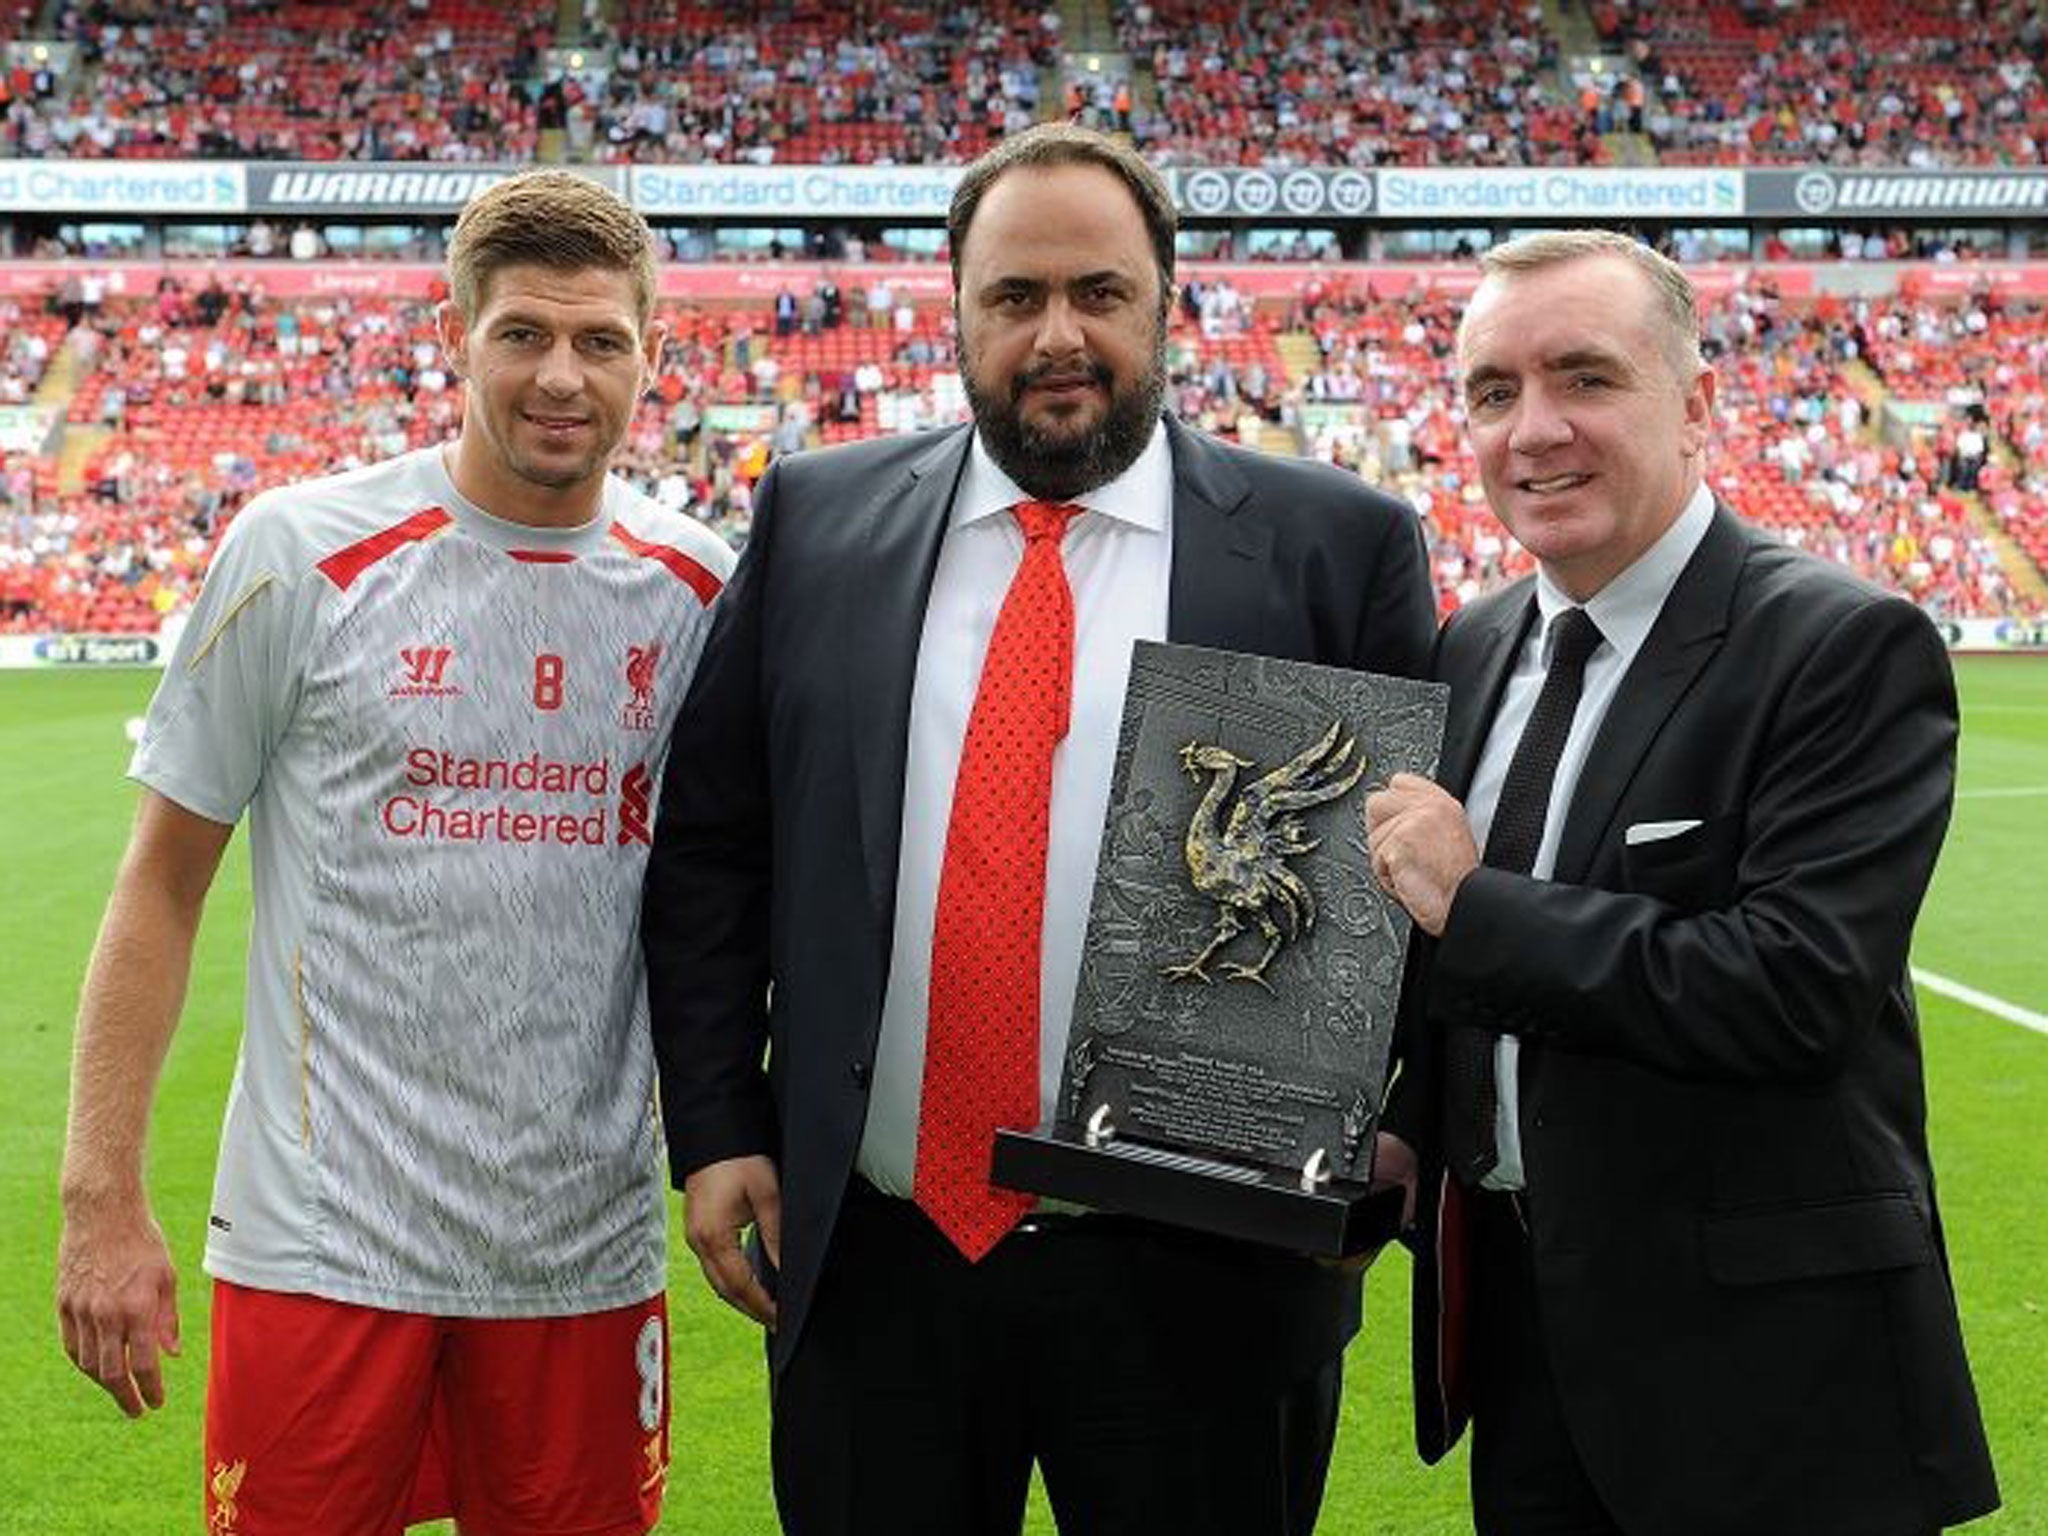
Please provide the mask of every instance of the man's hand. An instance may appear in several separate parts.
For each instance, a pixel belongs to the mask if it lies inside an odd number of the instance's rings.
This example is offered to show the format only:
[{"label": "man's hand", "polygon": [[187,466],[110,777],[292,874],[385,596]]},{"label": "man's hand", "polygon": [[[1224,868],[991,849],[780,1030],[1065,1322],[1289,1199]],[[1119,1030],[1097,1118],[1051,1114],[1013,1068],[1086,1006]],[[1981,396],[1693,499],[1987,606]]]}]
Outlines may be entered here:
[{"label": "man's hand", "polygon": [[772,1160],[764,1156],[745,1156],[709,1164],[686,1176],[686,1238],[712,1289],[727,1303],[770,1329],[777,1321],[776,1304],[754,1272],[740,1243],[746,1226],[757,1227],[770,1264],[780,1268],[780,1213],[779,1176]]},{"label": "man's hand", "polygon": [[143,1202],[128,1204],[68,1200],[58,1256],[57,1301],[64,1352],[80,1370],[97,1382],[131,1419],[163,1406],[166,1397],[159,1352],[178,1355],[181,1347],[176,1299],[176,1274],[158,1225]]},{"label": "man's hand", "polygon": [[1463,805],[1431,780],[1413,774],[1397,773],[1385,788],[1366,797],[1368,847],[1377,879],[1431,937],[1441,936],[1457,887],[1480,860]]},{"label": "man's hand", "polygon": [[1372,1171],[1372,1183],[1376,1186],[1398,1185],[1404,1192],[1401,1226],[1404,1231],[1414,1225],[1419,1187],[1419,1161],[1413,1148],[1402,1138],[1389,1132],[1381,1131],[1376,1134],[1375,1156]]},{"label": "man's hand", "polygon": [[[1403,1139],[1383,1131],[1376,1134],[1376,1147],[1371,1179],[1373,1188],[1397,1186],[1405,1192],[1400,1227],[1404,1231],[1413,1225],[1419,1181],[1419,1164],[1413,1149]],[[1361,1273],[1370,1268],[1386,1245],[1377,1245],[1340,1259],[1326,1259],[1321,1261],[1349,1273]]]}]

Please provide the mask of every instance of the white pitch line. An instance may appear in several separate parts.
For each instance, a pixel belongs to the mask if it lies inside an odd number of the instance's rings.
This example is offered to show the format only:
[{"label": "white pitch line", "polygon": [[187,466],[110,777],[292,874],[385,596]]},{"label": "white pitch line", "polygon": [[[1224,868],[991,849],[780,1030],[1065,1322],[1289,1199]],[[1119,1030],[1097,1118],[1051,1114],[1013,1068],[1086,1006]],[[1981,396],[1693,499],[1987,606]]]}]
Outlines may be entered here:
[{"label": "white pitch line", "polygon": [[2009,786],[1957,791],[1955,798],[1960,800],[2048,797],[2048,785],[2031,786]]},{"label": "white pitch line", "polygon": [[1978,990],[1916,966],[1911,968],[1912,979],[1921,987],[2040,1034],[2048,1035],[2048,1016]]}]

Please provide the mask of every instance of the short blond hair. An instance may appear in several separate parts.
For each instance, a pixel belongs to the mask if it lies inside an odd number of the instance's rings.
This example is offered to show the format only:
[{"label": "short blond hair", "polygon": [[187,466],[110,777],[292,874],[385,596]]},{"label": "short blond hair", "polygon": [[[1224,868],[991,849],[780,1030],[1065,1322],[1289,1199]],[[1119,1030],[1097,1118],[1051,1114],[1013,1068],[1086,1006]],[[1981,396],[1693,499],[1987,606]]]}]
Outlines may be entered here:
[{"label": "short blond hair", "polygon": [[459,217],[448,247],[447,268],[452,301],[465,320],[474,320],[499,269],[529,264],[564,273],[589,269],[624,272],[632,282],[638,324],[644,329],[652,313],[657,280],[653,234],[644,218],[616,194],[587,177],[555,168],[519,173],[491,187],[470,201]]},{"label": "short blond hair", "polygon": [[1700,323],[1696,291],[1681,266],[1641,242],[1620,232],[1600,228],[1536,232],[1490,247],[1478,258],[1484,275],[1503,279],[1584,259],[1616,256],[1636,268],[1647,279],[1655,313],[1666,338],[1666,356],[1681,384],[1689,384],[1705,366],[1700,344]]}]

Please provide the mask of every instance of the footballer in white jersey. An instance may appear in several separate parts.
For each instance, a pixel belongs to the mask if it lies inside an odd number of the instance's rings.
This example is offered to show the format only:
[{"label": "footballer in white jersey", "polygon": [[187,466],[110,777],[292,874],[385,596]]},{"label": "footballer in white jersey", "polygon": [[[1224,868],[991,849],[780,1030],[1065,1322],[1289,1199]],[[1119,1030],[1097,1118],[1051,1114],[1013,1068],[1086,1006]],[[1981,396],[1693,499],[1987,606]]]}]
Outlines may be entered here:
[{"label": "footballer in white jersey", "polygon": [[661,358],[652,231],[616,194],[572,173],[544,169],[504,179],[469,202],[451,238],[439,337],[465,398],[455,442],[259,496],[231,524],[170,660],[132,763],[142,803],[81,995],[63,1178],[57,1309],[66,1354],[133,1418],[165,1401],[163,1355],[179,1349],[176,1271],[147,1199],[142,1159],[151,1101],[180,1010],[201,910],[233,827],[247,815],[254,890],[245,1027],[223,1131],[205,1258],[213,1278],[204,1478],[206,1528],[239,1536],[381,1536],[440,1515],[494,1536],[641,1536],[659,1517],[668,1464],[665,1181],[637,926],[663,756],[733,555],[709,530],[638,495],[606,469]]},{"label": "footballer in white jersey", "polygon": [[245,1039],[228,1109],[207,1243],[208,1272],[241,1284],[437,1315],[558,1315],[624,1305],[663,1286],[664,1192],[636,922],[660,759],[732,554],[711,532],[609,479],[598,519],[567,531],[502,522],[466,502],[434,450],[258,497],[231,525],[151,708],[131,773],[178,804],[222,824],[248,814],[255,900]]}]

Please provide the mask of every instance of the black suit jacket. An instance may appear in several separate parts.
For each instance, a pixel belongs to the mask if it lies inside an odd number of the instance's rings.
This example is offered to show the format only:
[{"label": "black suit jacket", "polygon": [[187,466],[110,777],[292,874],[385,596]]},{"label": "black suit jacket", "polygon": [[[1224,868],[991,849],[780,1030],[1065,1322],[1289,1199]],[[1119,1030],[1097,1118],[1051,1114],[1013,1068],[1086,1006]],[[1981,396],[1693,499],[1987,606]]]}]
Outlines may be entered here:
[{"label": "black suit jacket", "polygon": [[[925,607],[952,499],[972,438],[968,428],[879,440],[779,460],[758,488],[751,541],[725,592],[670,754],[647,885],[643,930],[666,1129],[675,1179],[722,1158],[764,1153],[778,1160],[784,1201],[776,1366],[797,1346],[862,1134],[890,952],[912,685]],[[1175,494],[1168,630],[1172,640],[1413,676],[1425,665],[1435,619],[1418,522],[1410,510],[1326,465],[1261,456],[1168,424]],[[1301,1258],[1188,1237],[1181,1297],[1214,1306],[1213,1340],[1284,1367],[1331,1356],[1356,1324],[1356,1286]]]},{"label": "black suit jacket", "polygon": [[[1952,678],[1943,645],[1920,611],[1831,565],[1769,541],[1721,509],[1620,686],[1574,790],[1550,881],[1481,867],[1460,886],[1440,941],[1417,948],[1403,1077],[1388,1121],[1435,1152],[1436,1044],[1445,1025],[1466,1022],[1522,1038],[1520,1124],[1539,1311],[1564,1410],[1596,1488],[1625,1529],[1667,1536],[1857,1536],[1946,1525],[1994,1507],[1997,1495],[1957,1321],[1925,1138],[1923,1076],[1906,950],[1951,809],[1956,718]],[[1456,615],[1440,637],[1434,675],[1452,687],[1443,782],[1463,795],[1536,606],[1527,580]],[[1443,1377],[1438,1304],[1461,1277],[1443,1272],[1435,1227],[1447,1189],[1439,1160],[1426,1154],[1415,1354],[1418,1443],[1427,1460],[1443,1455],[1463,1424]],[[1630,826],[1696,819],[1696,830],[1630,847]]]}]

